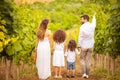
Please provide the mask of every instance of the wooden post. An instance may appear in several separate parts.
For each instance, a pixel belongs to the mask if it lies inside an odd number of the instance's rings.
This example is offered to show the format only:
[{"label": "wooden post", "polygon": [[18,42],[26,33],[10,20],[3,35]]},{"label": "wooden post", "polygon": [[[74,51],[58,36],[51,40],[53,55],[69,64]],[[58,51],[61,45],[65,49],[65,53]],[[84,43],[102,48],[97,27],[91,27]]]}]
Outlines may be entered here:
[{"label": "wooden post", "polygon": [[110,58],[109,54],[107,54],[108,58],[108,75],[110,75],[110,73],[111,69],[110,71],[111,65],[111,56]]},{"label": "wooden post", "polygon": [[102,67],[104,70],[104,55],[102,55]]},{"label": "wooden post", "polygon": [[99,54],[100,62],[100,69],[101,67],[102,62],[101,58],[101,54]]},{"label": "wooden post", "polygon": [[100,63],[99,67],[101,68],[102,62],[102,57],[99,53],[99,59]]},{"label": "wooden post", "polygon": [[104,61],[104,69],[106,69],[107,63],[107,56],[105,54]]},{"label": "wooden post", "polygon": [[20,61],[20,66],[21,64],[19,71],[23,71],[24,69],[24,65],[23,61]]},{"label": "wooden post", "polygon": [[5,61],[5,80],[9,80],[9,79],[8,76],[9,78],[8,67],[8,62],[6,57],[4,57]]},{"label": "wooden post", "polygon": [[115,58],[112,58],[112,76],[116,75],[115,74]]},{"label": "wooden post", "polygon": [[97,54],[96,53],[93,57],[94,61],[93,67],[95,71],[96,68],[97,63],[96,65],[97,62]]},{"label": "wooden post", "polygon": [[4,62],[4,57],[1,57],[1,63],[0,64],[2,68],[3,68],[5,64],[4,65],[5,60]]},{"label": "wooden post", "polygon": [[13,60],[11,60],[10,63],[10,74],[11,78],[15,79],[15,66]]},{"label": "wooden post", "polygon": [[19,80],[19,66],[17,66],[17,80]]},{"label": "wooden post", "polygon": [[99,67],[99,54],[97,54],[97,67]]},{"label": "wooden post", "polygon": [[96,63],[96,67],[98,67],[99,59],[98,54],[96,54],[96,59],[97,59]]}]

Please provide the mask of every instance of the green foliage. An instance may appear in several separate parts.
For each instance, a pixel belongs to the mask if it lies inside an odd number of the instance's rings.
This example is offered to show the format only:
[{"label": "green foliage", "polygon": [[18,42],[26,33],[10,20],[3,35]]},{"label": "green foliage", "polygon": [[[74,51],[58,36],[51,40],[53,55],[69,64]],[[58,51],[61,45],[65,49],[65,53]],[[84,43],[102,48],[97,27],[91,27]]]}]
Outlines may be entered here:
[{"label": "green foliage", "polygon": [[13,33],[12,24],[13,20],[11,14],[13,10],[13,6],[10,6],[14,4],[11,3],[11,0],[1,0],[0,3],[0,54],[1,52],[0,56],[5,55],[7,54],[2,52],[5,51],[6,48],[8,44],[11,40],[12,35]]},{"label": "green foliage", "polygon": [[[4,27],[5,27],[7,31],[7,35],[8,33],[9,35],[13,33],[12,24],[13,20],[11,15],[13,10],[14,4],[11,2],[14,0],[0,0],[0,20],[4,20],[5,24],[4,22]],[[3,5],[4,5],[4,6],[3,7]]]},{"label": "green foliage", "polygon": [[111,7],[110,13],[111,13],[109,20],[108,31],[107,29],[108,34],[107,32],[108,37],[107,48],[108,46],[107,50],[110,54],[111,57],[116,58],[119,54],[120,56],[120,45],[119,47],[120,41],[120,0],[117,0],[115,4]]},{"label": "green foliage", "polygon": [[[119,13],[119,3],[115,4],[112,8],[110,13],[109,11],[111,7],[110,6],[116,1],[106,0],[107,1],[100,0],[102,1],[96,0],[91,1],[89,0],[84,1],[76,0],[58,0],[48,3],[39,3],[37,2],[33,4],[22,4],[18,6],[14,4],[12,0],[1,0],[0,3],[0,11],[1,9],[0,16],[0,51],[3,57],[3,53],[4,54],[14,60],[15,63],[18,64],[22,61],[25,63],[30,63],[30,57],[33,50],[34,50],[36,38],[36,33],[38,26],[39,26],[42,19],[47,18],[50,20],[49,26],[48,28],[53,31],[52,32],[58,29],[61,29],[66,30],[67,35],[67,39],[66,41],[67,43],[69,39],[75,39],[77,43],[78,38],[80,23],[80,17],[84,14],[88,14],[90,17],[90,22],[92,19],[93,13],[96,12],[97,14],[96,19],[97,17],[97,24],[95,32],[95,50],[94,48],[95,53],[106,53],[106,51],[113,52],[118,54],[119,53],[118,51],[120,50],[118,45],[119,43],[119,23],[120,18],[119,17],[120,14],[116,14]],[[109,24],[107,20],[110,15],[110,21]],[[108,28],[108,24],[110,25]]]},{"label": "green foliage", "polygon": [[5,33],[3,33],[7,31],[6,30],[4,26],[6,22],[4,21],[6,20],[0,20],[0,52],[4,51],[3,50],[3,46],[4,46],[3,42],[5,41]]},{"label": "green foliage", "polygon": [[106,41],[105,43],[106,36],[107,24],[107,20],[106,19],[108,18],[108,14],[107,16],[101,9],[99,12],[101,14],[97,14],[97,25],[95,31],[95,43],[94,47],[95,45],[94,49],[96,53],[105,53],[106,45]]}]

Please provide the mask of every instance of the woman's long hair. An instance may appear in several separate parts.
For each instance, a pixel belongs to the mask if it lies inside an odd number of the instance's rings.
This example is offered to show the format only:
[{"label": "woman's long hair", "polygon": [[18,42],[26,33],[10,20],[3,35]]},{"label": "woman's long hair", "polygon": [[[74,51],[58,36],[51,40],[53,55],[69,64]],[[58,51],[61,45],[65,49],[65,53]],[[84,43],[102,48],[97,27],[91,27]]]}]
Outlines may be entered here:
[{"label": "woman's long hair", "polygon": [[75,40],[70,40],[68,44],[68,50],[73,51],[75,51],[76,47],[76,43]]},{"label": "woman's long hair", "polygon": [[47,28],[47,24],[48,26],[49,20],[48,19],[44,19],[41,23],[36,34],[37,38],[38,39],[42,41],[44,39],[46,30]]}]

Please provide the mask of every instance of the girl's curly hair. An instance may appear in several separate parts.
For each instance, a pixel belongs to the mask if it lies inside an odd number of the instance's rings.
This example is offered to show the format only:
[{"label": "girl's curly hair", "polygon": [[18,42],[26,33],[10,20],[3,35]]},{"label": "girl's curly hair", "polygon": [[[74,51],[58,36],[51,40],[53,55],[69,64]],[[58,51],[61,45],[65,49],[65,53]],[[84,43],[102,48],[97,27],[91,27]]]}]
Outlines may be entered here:
[{"label": "girl's curly hair", "polygon": [[58,30],[54,32],[53,36],[53,40],[57,43],[61,43],[65,41],[66,37],[66,33],[62,30]]}]

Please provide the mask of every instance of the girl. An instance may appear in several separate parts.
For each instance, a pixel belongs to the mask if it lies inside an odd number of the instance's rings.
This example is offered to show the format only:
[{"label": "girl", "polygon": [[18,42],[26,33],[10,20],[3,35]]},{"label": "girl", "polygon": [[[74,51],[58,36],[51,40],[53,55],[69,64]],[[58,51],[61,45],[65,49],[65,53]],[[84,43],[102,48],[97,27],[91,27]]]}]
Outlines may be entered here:
[{"label": "girl", "polygon": [[80,52],[78,52],[77,48],[76,50],[76,42],[74,40],[70,40],[68,44],[68,47],[66,51],[65,55],[67,58],[67,78],[70,78],[69,74],[71,69],[72,69],[72,74],[71,78],[74,78],[75,76],[75,66],[76,54],[80,54]]},{"label": "girl", "polygon": [[44,19],[41,23],[36,34],[37,39],[36,50],[37,48],[36,52],[37,50],[36,66],[38,71],[38,75],[40,79],[46,79],[51,76],[50,61],[50,45],[49,41],[51,32],[50,30],[47,30],[47,26],[49,21],[47,20],[49,19]]},{"label": "girl", "polygon": [[65,32],[61,30],[58,30],[54,33],[53,38],[53,39],[55,43],[54,44],[54,49],[53,47],[54,52],[53,57],[53,65],[55,68],[55,78],[62,78],[61,73],[61,67],[65,65],[64,62],[64,42],[66,38],[66,36]]}]

